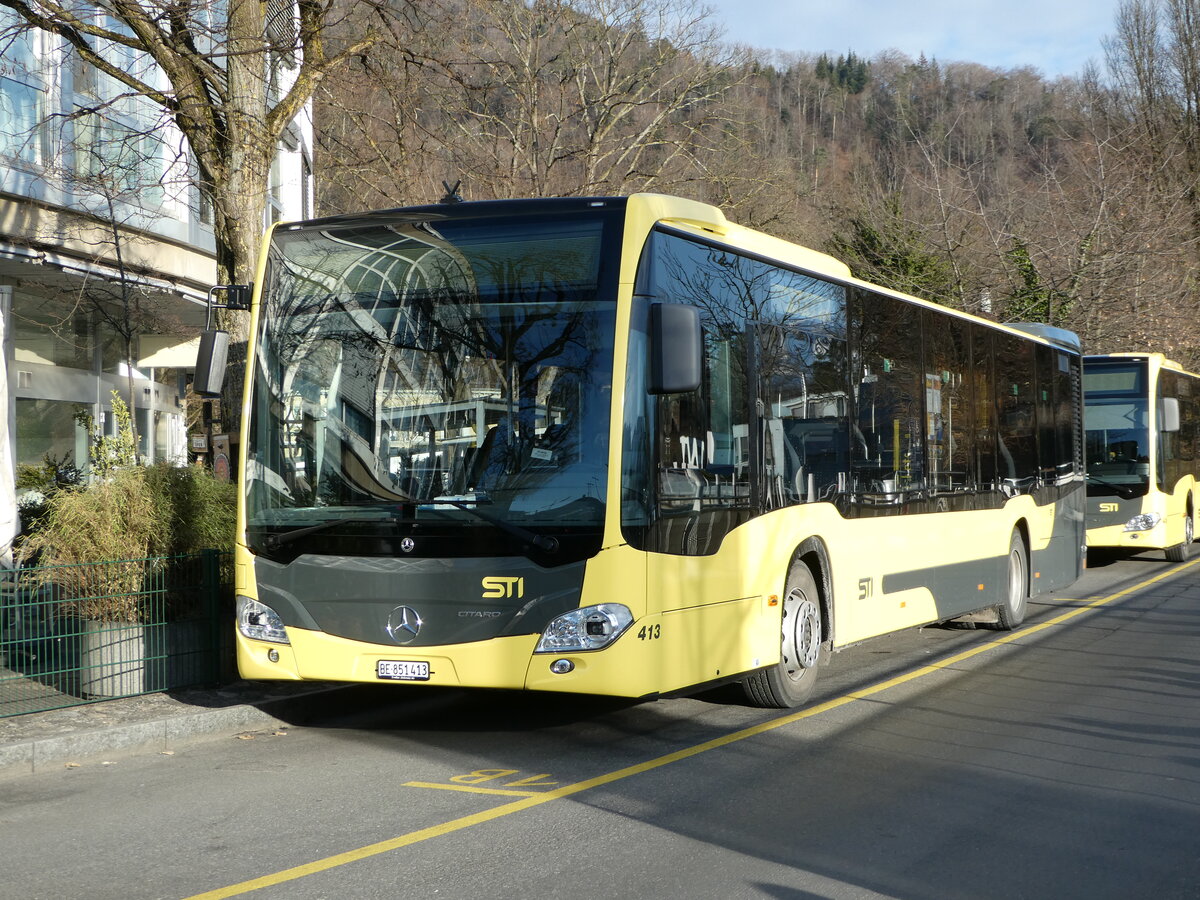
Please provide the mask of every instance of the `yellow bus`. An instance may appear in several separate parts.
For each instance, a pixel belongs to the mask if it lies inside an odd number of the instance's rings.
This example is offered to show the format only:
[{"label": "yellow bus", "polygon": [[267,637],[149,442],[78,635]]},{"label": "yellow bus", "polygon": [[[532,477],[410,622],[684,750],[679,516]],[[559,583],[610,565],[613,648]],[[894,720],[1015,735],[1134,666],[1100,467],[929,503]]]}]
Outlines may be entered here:
[{"label": "yellow bus", "polygon": [[269,235],[253,296],[240,455],[241,498],[237,552],[237,653],[244,678],[400,683],[656,697],[738,680],[756,705],[789,708],[805,701],[827,653],[895,630],[967,616],[1008,630],[1023,621],[1029,598],[1073,581],[1085,552],[1080,351],[1075,335],[1054,329],[1002,326],[857,280],[835,259],[732,223],[713,206],[661,195],[447,203],[276,225]]},{"label": "yellow bus", "polygon": [[1200,506],[1200,377],[1159,353],[1124,353],[1085,357],[1084,368],[1087,481],[1087,546],[1132,551],[1162,549],[1169,561],[1182,562],[1189,556],[1195,533],[1197,510]]}]

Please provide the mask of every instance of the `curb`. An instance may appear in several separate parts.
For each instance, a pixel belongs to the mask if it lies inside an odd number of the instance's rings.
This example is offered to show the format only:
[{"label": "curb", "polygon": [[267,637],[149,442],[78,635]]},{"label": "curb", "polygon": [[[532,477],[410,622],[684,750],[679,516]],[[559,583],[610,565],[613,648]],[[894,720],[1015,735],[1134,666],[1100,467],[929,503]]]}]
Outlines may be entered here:
[{"label": "curb", "polygon": [[36,774],[74,762],[83,762],[105,754],[130,754],[140,752],[162,752],[190,741],[255,729],[289,727],[318,701],[327,703],[329,695],[340,688],[319,688],[307,693],[255,703],[243,703],[216,709],[203,709],[168,700],[167,704],[177,707],[155,717],[101,727],[19,739],[0,745],[0,779],[16,776]]}]

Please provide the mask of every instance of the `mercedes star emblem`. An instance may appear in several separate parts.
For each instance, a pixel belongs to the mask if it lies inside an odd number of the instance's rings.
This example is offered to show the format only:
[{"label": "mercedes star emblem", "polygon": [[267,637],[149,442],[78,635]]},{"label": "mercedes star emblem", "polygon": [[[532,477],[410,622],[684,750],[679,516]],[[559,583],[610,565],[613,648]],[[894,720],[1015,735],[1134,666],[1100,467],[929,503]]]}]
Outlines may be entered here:
[{"label": "mercedes star emblem", "polygon": [[413,608],[406,606],[397,606],[388,617],[387,631],[396,643],[402,645],[410,643],[416,638],[422,626],[422,620],[419,614]]}]

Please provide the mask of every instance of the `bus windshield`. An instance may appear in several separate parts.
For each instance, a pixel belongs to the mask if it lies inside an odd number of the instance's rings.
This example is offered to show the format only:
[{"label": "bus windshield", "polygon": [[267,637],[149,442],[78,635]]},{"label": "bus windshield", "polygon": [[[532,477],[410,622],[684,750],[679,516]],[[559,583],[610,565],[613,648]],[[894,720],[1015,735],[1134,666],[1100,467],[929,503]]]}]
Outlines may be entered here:
[{"label": "bus windshield", "polygon": [[1117,496],[1129,499],[1146,494],[1149,485],[1150,445],[1145,361],[1088,362],[1084,372],[1086,453],[1089,496]]},{"label": "bus windshield", "polygon": [[417,547],[441,555],[520,553],[523,545],[557,549],[556,535],[593,534],[597,542],[603,518],[615,302],[606,284],[602,239],[610,217],[492,218],[373,224],[334,230],[312,226],[277,232],[272,243],[256,345],[246,480],[248,538],[257,552],[314,552],[389,555]]}]

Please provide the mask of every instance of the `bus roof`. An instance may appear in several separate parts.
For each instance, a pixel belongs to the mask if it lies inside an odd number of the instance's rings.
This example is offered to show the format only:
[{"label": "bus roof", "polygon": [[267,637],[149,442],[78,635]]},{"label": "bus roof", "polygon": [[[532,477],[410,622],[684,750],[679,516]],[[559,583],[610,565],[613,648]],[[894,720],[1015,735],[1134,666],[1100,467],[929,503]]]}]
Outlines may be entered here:
[{"label": "bus roof", "polygon": [[568,212],[604,208],[623,208],[627,202],[626,197],[560,197],[556,198],[543,198],[445,202],[423,205],[373,210],[312,219],[281,223],[275,227],[282,231],[312,228],[352,228],[383,224],[417,222],[439,219],[507,217],[517,215],[531,215]]},{"label": "bus roof", "polygon": [[1084,359],[1088,361],[1096,361],[1108,359],[1142,359],[1157,363],[1162,368],[1169,369],[1196,378],[1200,378],[1197,374],[1186,369],[1181,363],[1167,357],[1163,353],[1154,351],[1124,351],[1105,354],[1089,354]]},{"label": "bus roof", "polygon": [[354,228],[445,219],[557,214],[602,209],[629,209],[648,226],[661,222],[692,233],[700,237],[852,285],[864,287],[994,328],[1015,332],[1079,354],[1082,346],[1074,332],[1037,323],[1000,323],[854,277],[848,264],[828,254],[729,221],[720,208],[700,201],[657,193],[637,193],[627,196],[528,198],[479,201],[455,201],[368,211],[276,224],[273,231],[283,232],[313,228]]}]

